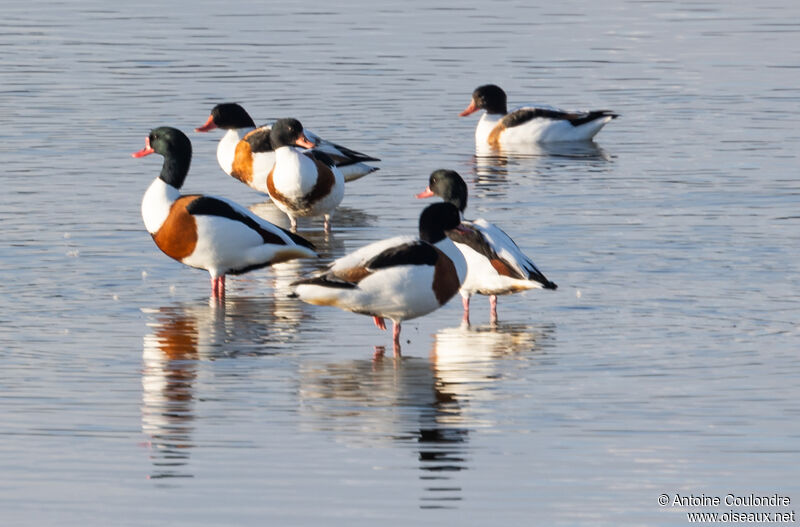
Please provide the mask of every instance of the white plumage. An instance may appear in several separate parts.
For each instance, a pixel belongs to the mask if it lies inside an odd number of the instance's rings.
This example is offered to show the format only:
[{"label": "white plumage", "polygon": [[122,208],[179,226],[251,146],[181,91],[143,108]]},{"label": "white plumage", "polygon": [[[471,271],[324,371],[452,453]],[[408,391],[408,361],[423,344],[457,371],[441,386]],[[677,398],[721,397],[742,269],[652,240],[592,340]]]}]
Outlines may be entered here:
[{"label": "white plumage", "polygon": [[152,130],[147,139],[145,148],[132,155],[139,158],[157,152],[165,157],[161,173],[150,185],[144,195],[141,208],[144,225],[161,251],[186,265],[207,270],[212,279],[212,296],[224,296],[225,274],[237,274],[296,258],[316,256],[311,243],[301,237],[281,229],[234,202],[227,199],[201,195],[181,195],[180,189],[188,173],[191,159],[191,144],[186,135],[174,128],[163,127]]},{"label": "white plumage", "polygon": [[619,115],[607,110],[579,111],[567,111],[547,106],[527,106],[508,112],[505,92],[497,85],[485,85],[479,87],[473,92],[471,102],[459,116],[467,116],[479,110],[485,110],[476,127],[475,135],[476,145],[480,148],[486,146],[494,148],[509,147],[516,147],[528,144],[573,141],[589,141],[609,122]]},{"label": "white plumage", "polygon": [[312,277],[295,283],[295,294],[302,300],[313,305],[327,305],[354,312],[373,316],[378,327],[385,329],[383,318],[390,318],[394,322],[393,341],[395,349],[399,353],[399,334],[402,321],[426,315],[445,304],[458,291],[466,276],[466,262],[454,244],[444,233],[459,228],[460,220],[458,211],[453,205],[440,203],[426,208],[420,218],[420,238],[401,236],[375,242],[366,246],[331,263],[326,270]]}]

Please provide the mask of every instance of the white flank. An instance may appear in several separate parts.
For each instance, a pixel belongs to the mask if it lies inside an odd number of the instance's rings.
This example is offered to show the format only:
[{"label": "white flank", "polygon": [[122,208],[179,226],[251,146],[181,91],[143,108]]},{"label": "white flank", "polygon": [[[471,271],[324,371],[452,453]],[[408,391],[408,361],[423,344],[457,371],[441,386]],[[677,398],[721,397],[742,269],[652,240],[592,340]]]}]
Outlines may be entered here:
[{"label": "white flank", "polygon": [[[535,143],[563,142],[568,141],[589,141],[613,118],[609,116],[604,118],[600,118],[576,127],[566,120],[552,119],[542,117],[533,119],[524,123],[504,130],[500,136],[500,145],[514,146]],[[504,116],[497,114],[483,114],[476,128],[476,144],[487,144],[489,136],[494,127]],[[539,108],[562,111],[552,107],[543,107]],[[526,107],[521,109],[529,109],[534,110],[535,108]]]},{"label": "white flank", "polygon": [[[435,267],[430,265],[399,265],[392,267],[379,269],[359,282],[355,288],[340,288],[309,284],[298,285],[295,291],[301,300],[313,304],[332,305],[350,311],[377,315],[396,321],[408,320],[428,314],[441,307],[432,287]],[[329,266],[329,270],[334,272],[362,266],[370,259],[387,249],[418,240],[411,236],[399,236],[393,238],[372,243],[335,261]],[[453,260],[460,282],[464,280],[466,273],[466,263],[462,255],[451,241],[446,238],[435,245]]]}]

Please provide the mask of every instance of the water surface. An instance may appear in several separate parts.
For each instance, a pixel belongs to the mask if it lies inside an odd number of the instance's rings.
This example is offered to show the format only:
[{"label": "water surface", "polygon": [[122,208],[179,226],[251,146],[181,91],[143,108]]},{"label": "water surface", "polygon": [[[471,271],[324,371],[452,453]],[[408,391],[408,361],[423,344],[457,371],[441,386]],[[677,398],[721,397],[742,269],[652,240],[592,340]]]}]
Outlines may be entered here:
[{"label": "water surface", "polygon": [[[798,166],[800,103],[800,8],[785,0],[747,5],[713,2],[434,3],[413,1],[394,6],[362,2],[263,5],[145,1],[121,7],[88,0],[76,2],[5,3],[0,24],[0,150],[2,157],[0,292],[0,515],[3,525],[351,525],[398,524],[683,525],[687,508],[658,506],[659,494],[783,494],[800,503],[798,479],[800,229]],[[300,222],[300,231],[320,247],[321,262],[292,262],[229,280],[225,303],[210,302],[207,272],[188,269],[160,254],[141,225],[140,197],[161,166],[158,158],[130,159],[152,127],[177,126],[192,138],[195,155],[185,190],[228,196],[276,222],[286,221],[264,198],[220,172],[214,153],[220,134],[191,133],[221,101],[240,101],[259,122],[292,115],[323,136],[382,159],[380,171],[350,185],[329,238],[315,221]],[[500,298],[500,326],[489,327],[487,298],[473,299],[473,328],[461,328],[459,301],[403,327],[402,357],[379,352],[392,342],[363,316],[298,303],[286,297],[290,281],[372,240],[414,232],[421,203],[413,198],[436,168],[455,168],[470,186],[469,218],[485,217],[505,229],[559,288]],[[610,108],[622,114],[589,145],[556,146],[507,155],[477,156],[472,141],[476,118],[457,118],[475,87],[491,81],[506,88],[511,106],[537,102],[570,108]]]}]

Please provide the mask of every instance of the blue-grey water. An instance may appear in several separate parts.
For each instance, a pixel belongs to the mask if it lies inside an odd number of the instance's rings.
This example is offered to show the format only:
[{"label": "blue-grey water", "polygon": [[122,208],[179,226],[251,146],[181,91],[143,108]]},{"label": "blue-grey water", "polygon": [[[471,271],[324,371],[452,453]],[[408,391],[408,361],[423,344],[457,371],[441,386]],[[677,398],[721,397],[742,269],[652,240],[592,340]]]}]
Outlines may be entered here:
[{"label": "blue-grey water", "polygon": [[[763,1],[457,2],[178,2],[9,1],[0,7],[0,252],[0,522],[3,526],[170,525],[685,525],[688,511],[787,512],[800,507],[800,130],[800,4],[792,0]],[[210,302],[208,273],[184,267],[159,253],[141,223],[141,195],[160,169],[160,158],[131,159],[152,127],[177,126],[192,138],[195,154],[185,190],[227,196],[278,222],[287,222],[263,197],[223,174],[214,160],[220,133],[194,134],[216,102],[241,102],[258,122],[293,115],[320,135],[382,159],[380,171],[350,185],[327,239],[319,221],[300,222],[300,231],[320,246],[321,262],[299,261],[229,279],[225,304]],[[473,299],[473,328],[460,328],[460,301],[403,325],[401,358],[391,355],[391,335],[376,330],[368,317],[298,303],[286,296],[290,281],[372,240],[414,232],[421,203],[413,198],[436,168],[455,168],[470,186],[469,218],[485,217],[505,229],[560,288],[500,298],[498,328],[490,327],[486,297]],[[472,135],[477,117],[457,118],[475,87],[492,81],[507,89],[511,106],[537,102],[568,108],[610,108],[621,114],[588,145],[542,149],[512,156],[476,157]],[[788,495],[790,506],[659,506],[659,495],[723,496]]]}]

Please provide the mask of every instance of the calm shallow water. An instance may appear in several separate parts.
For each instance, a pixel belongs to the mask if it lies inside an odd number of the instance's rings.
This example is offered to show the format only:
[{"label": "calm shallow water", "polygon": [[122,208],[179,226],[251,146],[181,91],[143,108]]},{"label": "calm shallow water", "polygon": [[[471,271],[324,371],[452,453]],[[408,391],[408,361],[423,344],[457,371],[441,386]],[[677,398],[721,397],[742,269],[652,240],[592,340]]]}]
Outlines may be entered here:
[{"label": "calm shallow water", "polygon": [[[139,2],[124,8],[101,2],[6,3],[0,25],[0,132],[2,159],[0,294],[0,519],[4,525],[293,525],[398,523],[684,525],[686,508],[657,506],[659,494],[779,493],[800,504],[797,464],[800,457],[799,242],[800,7],[786,0],[747,6],[718,2],[579,2],[557,5],[405,2],[402,7],[379,7],[360,0],[336,4],[262,6]],[[208,274],[185,268],[158,253],[141,224],[139,199],[161,166],[155,158],[131,160],[151,127],[171,124],[189,133],[196,151],[186,190],[229,196],[274,221],[285,221],[265,199],[221,173],[213,157],[219,135],[190,133],[220,101],[241,101],[258,122],[291,114],[325,137],[383,159],[380,171],[350,185],[329,239],[315,222],[301,223],[301,231],[319,246],[326,262],[370,241],[414,231],[421,204],[413,198],[436,167],[456,168],[471,187],[468,217],[486,217],[506,229],[560,288],[500,298],[500,327],[488,327],[488,300],[475,298],[474,328],[461,330],[459,302],[403,326],[403,357],[373,357],[376,347],[391,343],[366,317],[299,304],[286,297],[288,284],[318,264],[298,261],[230,280],[225,304],[208,303]],[[476,118],[457,118],[475,87],[490,81],[506,87],[512,106],[534,101],[568,107],[610,108],[623,114],[587,146],[549,148],[506,157],[476,157],[472,137]]]}]

